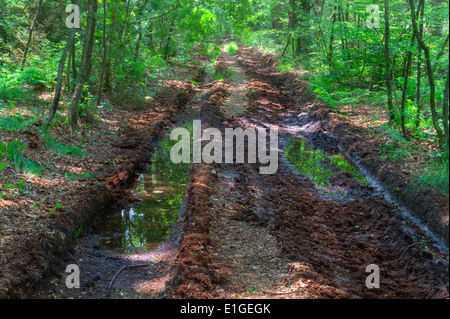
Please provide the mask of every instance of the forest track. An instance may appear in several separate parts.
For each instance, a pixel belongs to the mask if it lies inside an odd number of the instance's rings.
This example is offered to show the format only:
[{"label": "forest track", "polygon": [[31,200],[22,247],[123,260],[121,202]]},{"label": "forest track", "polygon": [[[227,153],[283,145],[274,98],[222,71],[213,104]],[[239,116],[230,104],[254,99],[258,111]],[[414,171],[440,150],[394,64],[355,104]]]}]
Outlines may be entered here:
[{"label": "forest track", "polygon": [[[83,296],[64,293],[62,285],[58,297],[87,298],[236,298],[240,299],[265,298],[300,299],[315,298],[448,298],[448,255],[441,260],[428,251],[403,230],[397,208],[389,203],[372,188],[351,179],[344,174],[336,174],[334,182],[351,194],[351,199],[327,196],[306,176],[294,172],[279,150],[279,170],[273,175],[260,175],[259,170],[261,164],[192,164],[184,214],[167,243],[168,250],[165,258],[148,267],[124,268],[114,281],[113,290],[106,289],[115,275],[125,265],[123,260],[112,258],[108,262],[111,267],[104,277],[105,267],[96,247],[92,252],[84,251],[86,256],[94,259],[87,289],[93,290]],[[305,106],[312,104],[302,89],[292,90],[284,77],[276,71],[271,59],[249,48],[241,48],[237,55],[222,54],[227,67],[235,69],[235,74],[226,81],[216,81],[207,86],[199,88],[203,98],[197,100],[203,128],[214,127],[222,131],[226,128],[270,127],[279,129],[281,149],[287,141],[298,134],[301,124],[310,124],[312,139],[330,152],[338,151],[325,133],[326,129],[313,120],[318,117]],[[371,264],[379,265],[381,277],[379,289],[368,289],[365,284],[366,267]],[[155,260],[141,255],[128,265]],[[298,116],[305,113],[308,120]]]},{"label": "forest track", "polygon": [[[207,239],[201,246],[203,254],[202,277],[189,276],[191,268],[185,267],[173,294],[175,298],[408,298],[448,298],[448,255],[437,258],[406,232],[401,225],[404,218],[395,206],[389,203],[373,188],[351,179],[345,174],[336,174],[333,183],[351,193],[351,198],[338,198],[324,195],[307,177],[295,173],[280,153],[280,167],[274,175],[259,175],[259,164],[217,164],[202,168],[217,176],[209,180],[210,200],[200,216],[208,216],[208,229],[203,231]],[[227,104],[211,106],[221,110],[220,118],[212,116],[215,127],[278,127],[282,146],[285,142],[298,134],[302,125],[311,123],[310,137],[323,148],[335,154],[339,150],[323,125],[312,120],[302,123],[301,115],[317,119],[317,114],[308,111],[306,106],[312,104],[305,95],[290,89],[285,78],[275,70],[273,60],[248,48],[242,48],[239,57],[222,54],[229,65],[235,67],[239,62],[239,70],[245,70],[250,81],[247,86],[247,96],[232,93],[234,108],[246,112],[231,117],[223,110]],[[372,263],[380,267],[380,289],[369,289],[366,285],[366,267]],[[229,81],[231,93],[237,82]],[[245,84],[239,81],[240,88]]]}]

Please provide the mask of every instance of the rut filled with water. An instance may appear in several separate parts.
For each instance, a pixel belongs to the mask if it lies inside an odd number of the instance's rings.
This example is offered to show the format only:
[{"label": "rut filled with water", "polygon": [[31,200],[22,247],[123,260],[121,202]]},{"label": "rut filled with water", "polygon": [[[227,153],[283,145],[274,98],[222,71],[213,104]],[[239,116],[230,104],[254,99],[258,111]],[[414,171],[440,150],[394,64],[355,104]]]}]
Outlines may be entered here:
[{"label": "rut filled with water", "polygon": [[143,252],[156,249],[161,243],[166,240],[172,231],[171,226],[179,220],[188,181],[190,165],[184,163],[174,164],[170,158],[170,151],[171,141],[168,135],[159,144],[159,149],[152,154],[148,169],[140,174],[134,183],[130,186],[135,196],[141,202],[133,207],[129,207],[107,213],[103,221],[97,229],[96,234],[101,238],[98,243],[101,248],[121,253]]}]

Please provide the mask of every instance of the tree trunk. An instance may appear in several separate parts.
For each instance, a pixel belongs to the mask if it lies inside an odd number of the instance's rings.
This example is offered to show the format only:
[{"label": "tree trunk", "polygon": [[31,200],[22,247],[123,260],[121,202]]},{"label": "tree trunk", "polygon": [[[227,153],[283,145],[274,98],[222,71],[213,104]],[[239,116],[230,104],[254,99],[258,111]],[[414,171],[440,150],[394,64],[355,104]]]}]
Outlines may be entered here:
[{"label": "tree trunk", "polygon": [[92,53],[95,31],[96,23],[95,18],[95,14],[97,10],[97,0],[88,0],[88,12],[86,34],[83,46],[83,51],[81,60],[80,67],[77,78],[77,82],[70,104],[70,110],[68,116],[68,122],[72,129],[76,128],[77,109],[80,101],[85,81],[89,79],[90,70]]},{"label": "tree trunk", "polygon": [[289,34],[288,37],[285,48],[284,49],[281,56],[284,57],[285,53],[286,53],[287,49],[289,46],[291,39],[291,34]]},{"label": "tree trunk", "polygon": [[98,94],[97,101],[97,105],[100,105],[101,100],[101,96],[103,88],[103,82],[105,70],[106,60],[107,55],[106,38],[106,22],[107,4],[107,0],[103,0],[103,12],[104,16],[103,21],[103,50],[102,65],[100,79]]},{"label": "tree trunk", "polygon": [[42,6],[43,0],[40,0],[38,5],[38,9],[36,14],[34,18],[31,26],[29,31],[29,35],[26,47],[25,48],[24,55],[21,68],[23,70],[26,60],[29,49],[31,43],[33,31]]},{"label": "tree trunk", "polygon": [[142,39],[142,31],[140,27],[140,29],[138,39],[136,44],[135,53],[135,59],[137,60],[139,56],[140,46]]},{"label": "tree trunk", "polygon": [[[76,30],[75,28],[72,28],[67,42],[60,59],[59,64],[57,76],[57,82],[55,90],[55,94],[49,111],[47,116],[44,120],[42,126],[44,132],[46,132],[53,119],[57,109],[59,102],[61,94],[63,81],[63,76],[64,68],[69,50],[71,50],[74,41]],[[77,0],[77,5],[80,6],[81,4],[81,0]],[[69,58],[68,69],[70,71],[70,60]]]},{"label": "tree trunk", "polygon": [[411,68],[412,54],[412,48],[414,44],[414,42],[415,36],[413,35],[407,55],[407,60],[405,64],[404,78],[404,82],[402,96],[400,114],[401,112],[401,127],[403,136],[408,140],[410,139],[407,135],[405,125],[405,110],[406,96],[408,83],[409,73]]},{"label": "tree trunk", "polygon": [[334,9],[332,15],[332,25],[330,37],[329,51],[328,54],[328,62],[329,66],[332,66],[333,59],[333,55],[334,51],[333,52],[334,35],[334,31],[336,19],[336,6],[334,6]]},{"label": "tree trunk", "polygon": [[445,148],[447,160],[447,164],[449,157],[450,153],[449,148],[449,69],[447,65],[447,72],[446,81],[443,93],[443,104],[442,108],[443,116],[444,135],[445,137]]},{"label": "tree trunk", "polygon": [[[302,10],[303,12],[301,21],[302,25],[302,31],[300,36],[298,36],[297,41],[297,48],[296,50],[297,54],[308,49],[308,42],[309,40],[307,35],[305,35],[309,29],[310,29],[308,25],[309,21],[309,16],[311,9],[311,5],[310,0],[302,0],[301,3]],[[297,20],[297,24],[298,26],[298,22]]]},{"label": "tree trunk", "polygon": [[[298,24],[298,19],[296,13],[297,9],[297,5],[296,0],[290,0],[290,5],[289,22],[288,27],[290,30],[291,34],[295,34],[295,30]],[[292,46],[292,53],[295,58],[296,52],[296,41],[297,43],[297,49],[299,44],[300,45],[301,45],[301,41],[299,36],[296,40],[294,36],[294,40],[291,42]]]},{"label": "tree trunk", "polygon": [[384,4],[385,12],[384,11],[385,19],[385,31],[384,35],[385,39],[384,49],[385,65],[385,79],[387,91],[388,103],[388,107],[389,117],[391,122],[395,120],[395,115],[392,100],[392,86],[391,79],[390,56],[390,52],[389,43],[390,36],[389,13],[389,9],[388,0],[384,0]]},{"label": "tree trunk", "polygon": [[174,25],[175,27],[176,20],[174,20],[169,31],[169,33],[166,44],[165,49],[164,56],[164,60],[167,60],[169,55],[170,42],[172,37],[172,34],[174,30]]},{"label": "tree trunk", "polygon": [[431,60],[430,52],[429,48],[423,40],[422,36],[419,33],[415,13],[414,0],[409,0],[411,11],[411,18],[414,32],[417,40],[419,44],[424,52],[426,64],[426,70],[429,81],[430,89],[430,109],[431,109],[433,125],[437,134],[438,139],[440,147],[444,148],[443,134],[441,129],[439,125],[438,118],[436,110],[435,93],[435,84],[433,70]]},{"label": "tree trunk", "polygon": [[[420,44],[418,44],[417,73],[416,91],[415,98],[417,109],[415,123],[415,127],[418,128],[420,124],[420,116],[422,107],[421,94],[421,76],[422,50]],[[423,26],[424,8],[424,0],[420,0],[419,5],[418,11],[420,11],[419,16],[420,17],[419,32],[420,37],[423,37],[423,30],[424,24]]]},{"label": "tree trunk", "polygon": [[77,77],[76,59],[76,50],[75,39],[72,45],[72,77],[75,82]]},{"label": "tree trunk", "polygon": [[[64,85],[64,89],[66,92],[70,90],[69,86],[70,82],[71,65],[72,59],[73,50],[72,52],[72,45],[69,49],[69,54],[67,66],[66,71],[65,81]],[[73,44],[73,41],[72,42]]]}]

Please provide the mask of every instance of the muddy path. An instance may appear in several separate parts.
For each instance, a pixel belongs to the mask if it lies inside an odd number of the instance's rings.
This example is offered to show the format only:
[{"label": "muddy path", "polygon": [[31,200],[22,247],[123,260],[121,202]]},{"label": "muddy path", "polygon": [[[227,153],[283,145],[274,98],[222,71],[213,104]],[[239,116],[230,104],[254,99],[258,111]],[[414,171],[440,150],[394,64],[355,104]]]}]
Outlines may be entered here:
[{"label": "muddy path", "polygon": [[[263,298],[298,299],[319,298],[448,298],[448,253],[430,249],[432,239],[408,231],[405,225],[410,223],[397,206],[388,202],[380,191],[358,176],[358,170],[348,157],[340,152],[336,142],[314,112],[307,110],[311,102],[301,89],[293,90],[284,76],[278,73],[269,58],[248,48],[242,48],[233,56],[224,51],[216,69],[233,70],[225,81],[213,81],[213,74],[200,86],[186,114],[179,118],[179,125],[200,118],[203,128],[214,127],[224,132],[225,128],[276,128],[279,133],[278,169],[275,174],[260,175],[261,163],[249,164],[193,164],[189,171],[185,195],[180,210],[180,219],[171,225],[172,231],[167,239],[155,248],[125,253],[118,253],[101,247],[94,233],[79,239],[78,243],[66,262],[79,264],[82,271],[81,288],[69,290],[63,285],[64,269],[38,297],[51,298]],[[380,289],[368,289],[365,284],[367,265],[376,264],[380,270]],[[326,172],[326,179],[314,179],[316,172],[321,176]],[[313,174],[304,168],[318,168]]]},{"label": "muddy path", "polygon": [[[332,159],[341,156],[347,164],[352,161],[340,152],[336,142],[326,131],[313,113],[309,113],[306,106],[312,102],[289,90],[285,78],[276,72],[269,58],[245,48],[236,56],[222,55],[228,64],[246,72],[246,76],[239,76],[237,82],[230,81],[230,90],[242,88],[242,79],[248,78],[246,98],[233,99],[241,113],[230,116],[223,110],[212,122],[218,127],[265,128],[278,128],[280,136],[279,170],[273,175],[259,175],[260,164],[225,164],[204,166],[201,171],[214,175],[206,185],[210,187],[207,211],[191,212],[193,219],[207,220],[207,230],[194,228],[192,236],[201,234],[201,244],[197,240],[199,254],[184,258],[185,266],[172,296],[178,298],[448,298],[448,253],[429,249],[423,237],[419,240],[404,227],[409,221],[396,205],[390,204],[378,190],[367,182],[354,178],[353,174],[331,163]],[[304,174],[296,171],[294,165],[286,159],[286,150],[291,147],[290,140],[301,135],[314,148],[321,148],[327,155],[312,164],[334,173],[329,176],[327,187],[321,187]],[[368,289],[365,284],[367,266],[373,264],[380,268],[380,289]],[[202,266],[200,273],[188,267],[193,264]],[[218,111],[227,106],[226,99],[221,105],[213,105]]]},{"label": "muddy path", "polygon": [[[167,153],[162,155],[164,146],[160,143],[168,140],[167,132],[172,128],[200,119],[201,105],[209,98],[212,85],[207,84],[203,86],[194,87],[192,96],[184,100],[187,104],[179,106],[179,113],[173,115],[172,121],[161,128],[163,134],[151,137],[152,146],[146,157],[146,163],[131,173],[127,181],[119,181],[124,189],[120,190],[113,206],[105,208],[104,212],[77,238],[65,258],[58,261],[58,272],[45,282],[38,292],[34,294],[33,298],[78,299],[121,299],[164,298],[167,294],[167,288],[173,277],[179,248],[180,238],[183,228],[183,216],[187,202],[187,186],[190,164],[179,167],[170,163]],[[66,285],[66,266],[74,264],[80,268],[80,289],[69,289]],[[204,71],[196,80],[209,83],[209,77],[205,77]],[[172,95],[168,94],[167,99],[171,99]]]}]

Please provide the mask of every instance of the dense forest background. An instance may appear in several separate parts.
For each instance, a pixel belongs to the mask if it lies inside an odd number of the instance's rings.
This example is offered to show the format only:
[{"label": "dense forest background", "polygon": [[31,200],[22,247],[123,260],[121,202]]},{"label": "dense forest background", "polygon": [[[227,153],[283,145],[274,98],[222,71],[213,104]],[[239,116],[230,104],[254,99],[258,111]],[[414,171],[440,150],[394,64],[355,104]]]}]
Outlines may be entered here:
[{"label": "dense forest background", "polygon": [[[360,105],[374,110],[369,119],[372,124],[383,121],[376,110],[383,110],[389,120],[380,127],[380,135],[390,135],[390,141],[380,145],[380,153],[398,161],[413,157],[415,152],[424,152],[420,145],[427,145],[427,169],[417,178],[421,183],[441,191],[448,191],[449,124],[448,115],[449,59],[448,1],[436,0],[351,1],[311,0],[109,0],[76,0],[72,3],[80,8],[80,28],[67,28],[67,19],[75,24],[76,10],[65,11],[70,1],[54,0],[0,0],[0,108],[6,110],[19,107],[28,111],[14,114],[2,112],[0,119],[0,131],[14,131],[38,123],[45,137],[57,123],[72,131],[79,129],[80,123],[94,121],[98,107],[152,107],[151,99],[156,93],[156,83],[173,76],[173,67],[182,64],[197,63],[196,54],[208,55],[212,62],[220,53],[220,38],[230,36],[243,45],[250,45],[279,58],[279,71],[295,73],[309,82],[309,91],[337,110],[346,105]],[[18,142],[0,146],[14,161],[14,151],[19,152],[24,147]],[[45,93],[50,94],[51,100],[40,98]]]}]

